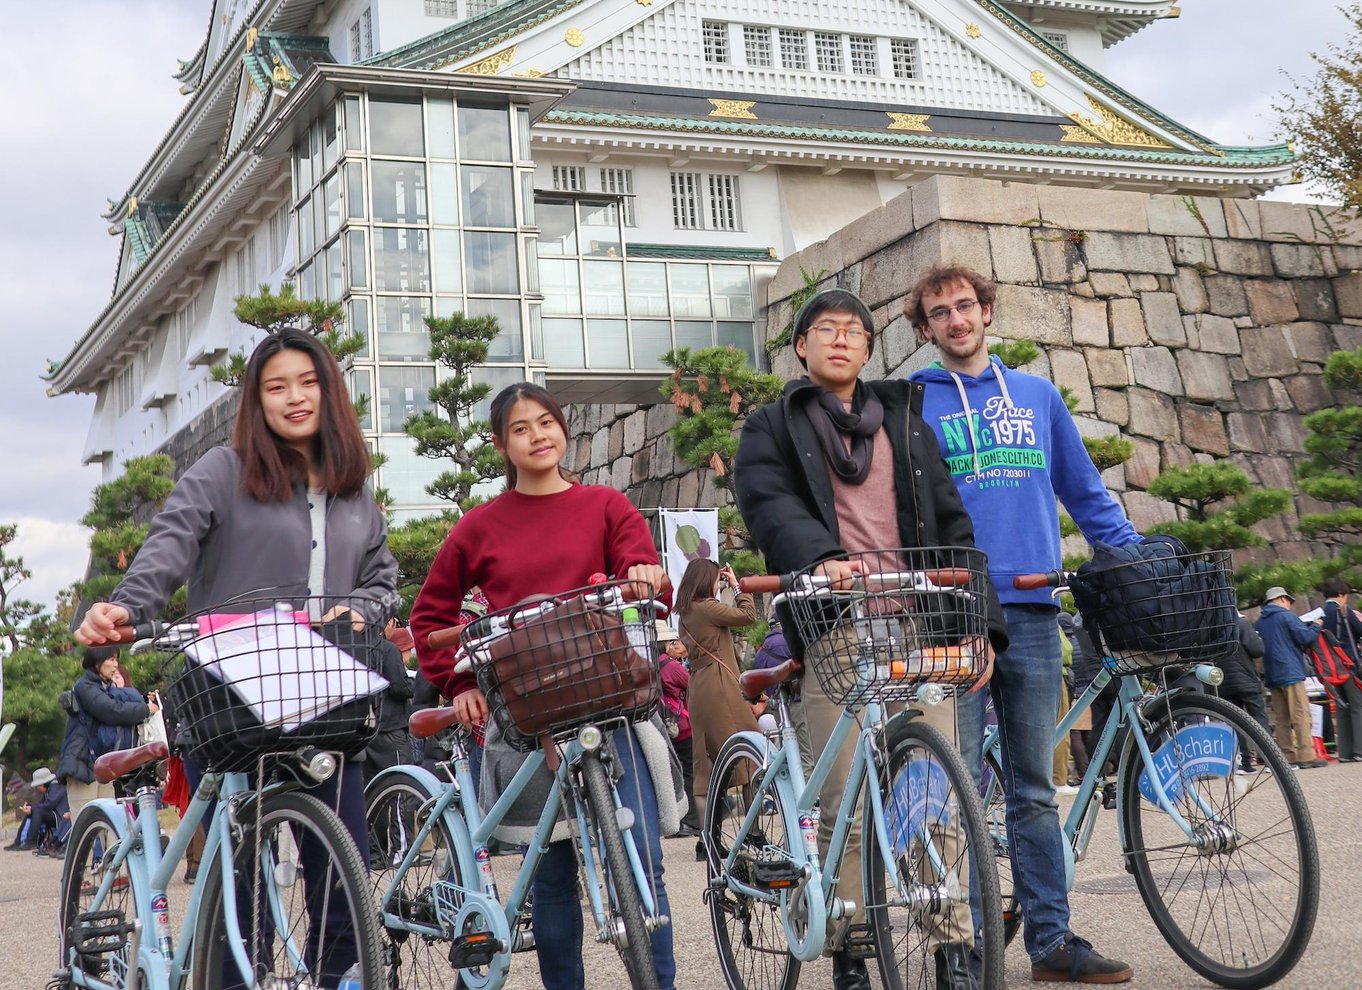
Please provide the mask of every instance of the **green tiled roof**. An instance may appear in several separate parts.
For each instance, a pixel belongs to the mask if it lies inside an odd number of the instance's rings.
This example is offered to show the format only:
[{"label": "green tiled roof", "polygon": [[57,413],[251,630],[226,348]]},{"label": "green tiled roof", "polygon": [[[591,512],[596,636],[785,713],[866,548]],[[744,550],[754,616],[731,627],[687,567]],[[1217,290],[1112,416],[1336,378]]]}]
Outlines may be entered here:
[{"label": "green tiled roof", "polygon": [[757,262],[776,260],[775,248],[742,248],[707,245],[686,245],[639,243],[626,243],[626,253],[630,259],[641,259],[650,258],[680,260],[733,261]]},{"label": "green tiled roof", "polygon": [[488,10],[401,47],[377,55],[361,64],[388,67],[435,70],[492,48],[562,13],[578,6],[587,0],[507,0]]},{"label": "green tiled roof", "polygon": [[140,266],[148,257],[153,246],[153,242],[144,222],[140,218],[130,217],[124,223],[124,232],[133,255],[136,265]]}]

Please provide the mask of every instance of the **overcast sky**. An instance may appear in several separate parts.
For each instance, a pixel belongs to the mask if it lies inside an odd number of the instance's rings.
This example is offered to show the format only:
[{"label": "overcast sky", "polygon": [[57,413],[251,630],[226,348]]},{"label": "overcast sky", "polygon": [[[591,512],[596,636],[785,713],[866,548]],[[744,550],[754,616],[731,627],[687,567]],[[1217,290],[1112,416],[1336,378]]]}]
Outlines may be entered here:
[{"label": "overcast sky", "polygon": [[[59,3],[0,0],[8,43],[0,63],[0,91],[6,95],[0,118],[0,162],[5,216],[0,228],[0,329],[6,349],[0,364],[0,522],[20,524],[20,552],[35,575],[22,593],[46,604],[83,572],[87,536],[78,525],[99,473],[78,463],[93,407],[93,396],[46,397],[41,376],[47,359],[61,359],[109,300],[118,246],[101,217],[108,198],[120,198],[185,103],[170,74],[200,46],[209,15],[209,0],[65,0]],[[1156,23],[1107,53],[1109,77],[1173,118],[1223,144],[1267,143],[1278,139],[1269,106],[1273,95],[1287,86],[1281,71],[1309,75],[1308,52],[1322,50],[1346,25],[1332,0],[1300,0],[1288,6],[1277,0],[1183,0],[1181,18]],[[1288,188],[1273,198],[1301,198],[1301,190]]]}]

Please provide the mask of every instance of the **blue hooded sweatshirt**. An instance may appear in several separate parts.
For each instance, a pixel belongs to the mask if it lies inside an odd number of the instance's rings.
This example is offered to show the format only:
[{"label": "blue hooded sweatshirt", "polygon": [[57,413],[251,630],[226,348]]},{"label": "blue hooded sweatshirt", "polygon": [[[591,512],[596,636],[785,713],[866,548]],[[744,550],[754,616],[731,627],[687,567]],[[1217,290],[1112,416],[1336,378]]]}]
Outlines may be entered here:
[{"label": "blue hooded sweatshirt", "polygon": [[1061,552],[1056,496],[1090,542],[1122,547],[1141,539],[1102,482],[1060,393],[1048,380],[1006,368],[995,355],[979,378],[949,372],[938,363],[909,376],[926,384],[923,419],[934,428],[946,463],[974,526],[976,544],[988,554],[990,574],[1003,604],[1054,604],[1050,590],[1018,591],[1013,586],[1013,576],[1060,568]]}]

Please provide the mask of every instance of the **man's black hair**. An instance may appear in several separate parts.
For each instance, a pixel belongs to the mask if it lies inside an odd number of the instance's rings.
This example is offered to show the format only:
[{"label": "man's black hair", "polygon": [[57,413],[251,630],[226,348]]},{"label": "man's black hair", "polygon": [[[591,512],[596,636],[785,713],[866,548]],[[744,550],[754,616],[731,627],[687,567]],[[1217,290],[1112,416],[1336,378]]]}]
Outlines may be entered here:
[{"label": "man's black hair", "polygon": [[[857,295],[847,290],[836,288],[818,292],[803,304],[795,315],[792,326],[791,345],[807,334],[816,318],[826,312],[832,312],[852,314],[859,318],[867,334],[867,357],[874,354],[875,332],[872,314],[865,302]],[[801,364],[808,365],[801,357]]]}]

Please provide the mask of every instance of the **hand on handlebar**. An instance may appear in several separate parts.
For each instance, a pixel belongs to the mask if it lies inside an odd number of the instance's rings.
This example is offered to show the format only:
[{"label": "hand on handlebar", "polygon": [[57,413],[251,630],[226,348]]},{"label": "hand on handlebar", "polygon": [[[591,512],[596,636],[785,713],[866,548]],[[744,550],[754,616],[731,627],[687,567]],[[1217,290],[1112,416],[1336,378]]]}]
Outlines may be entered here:
[{"label": "hand on handlebar", "polygon": [[488,707],[485,697],[479,689],[471,688],[455,696],[450,704],[459,723],[470,728],[481,722],[485,721],[488,715]]},{"label": "hand on handlebar", "polygon": [[345,616],[348,612],[353,631],[360,632],[365,628],[366,623],[364,617],[358,612],[346,605],[337,605],[328,610],[321,620],[323,624],[331,622]]},{"label": "hand on handlebar", "polygon": [[129,625],[131,617],[126,608],[106,602],[96,602],[88,609],[74,635],[79,642],[87,646],[99,645],[110,642],[117,642],[119,638],[116,632],[117,627]]},{"label": "hand on handlebar", "polygon": [[627,580],[634,582],[641,582],[632,586],[629,593],[636,599],[644,599],[661,592],[667,579],[665,570],[659,564],[636,564],[629,568],[625,576]]},{"label": "hand on handlebar", "polygon": [[861,562],[831,559],[820,563],[814,572],[829,579],[829,587],[834,590],[850,590],[853,585],[854,577],[862,571]]}]

